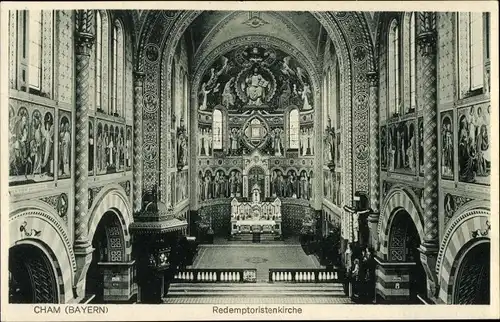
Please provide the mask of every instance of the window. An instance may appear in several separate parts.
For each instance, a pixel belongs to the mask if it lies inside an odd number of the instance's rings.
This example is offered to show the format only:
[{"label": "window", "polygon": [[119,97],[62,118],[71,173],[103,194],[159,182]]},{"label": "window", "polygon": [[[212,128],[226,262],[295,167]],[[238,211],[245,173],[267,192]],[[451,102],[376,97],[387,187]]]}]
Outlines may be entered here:
[{"label": "window", "polygon": [[410,18],[410,23],[409,27],[410,33],[409,49],[410,59],[409,65],[410,71],[409,70],[410,77],[410,110],[414,111],[416,108],[416,43],[415,39],[416,35],[415,20],[415,13],[411,13]]},{"label": "window", "polygon": [[114,24],[113,30],[112,45],[113,53],[112,60],[113,58],[112,67],[112,77],[111,106],[111,114],[117,116],[122,114],[123,104],[123,71],[124,59],[123,50],[124,46],[122,26],[117,19]]},{"label": "window", "polygon": [[484,78],[483,49],[484,51],[483,37],[484,39],[483,30],[483,18],[482,13],[469,13],[469,41],[470,63],[469,69],[470,73],[470,89],[475,90],[483,87]]},{"label": "window", "polygon": [[213,116],[213,149],[222,149],[223,125],[223,119],[221,110],[217,109],[214,109]]},{"label": "window", "polygon": [[102,110],[102,18],[100,12],[96,10],[96,57],[95,64],[96,72],[95,70],[96,75],[95,79],[96,83],[95,87],[96,89],[96,110]]},{"label": "window", "polygon": [[39,10],[30,10],[28,13],[28,20],[29,18],[28,27],[29,47],[28,51],[29,55],[29,70],[28,74],[29,82],[29,87],[37,90],[41,90],[41,74],[42,45],[42,12]]},{"label": "window", "polygon": [[389,29],[388,57],[389,77],[389,115],[391,118],[394,114],[399,113],[399,29],[397,21],[394,19],[391,23]]},{"label": "window", "polygon": [[299,114],[298,109],[294,109],[290,111],[289,118],[289,148],[292,149],[299,149]]}]

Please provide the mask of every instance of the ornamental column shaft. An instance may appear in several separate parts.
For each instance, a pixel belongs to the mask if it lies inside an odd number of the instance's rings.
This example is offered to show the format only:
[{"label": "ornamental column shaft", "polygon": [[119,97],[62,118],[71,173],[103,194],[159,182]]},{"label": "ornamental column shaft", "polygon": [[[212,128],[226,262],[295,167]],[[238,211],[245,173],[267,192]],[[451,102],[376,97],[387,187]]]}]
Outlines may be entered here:
[{"label": "ornamental column shaft", "polygon": [[430,12],[424,13],[418,13],[417,26],[418,33],[417,40],[418,47],[417,64],[418,98],[419,106],[423,111],[423,132],[424,154],[423,158],[424,170],[423,208],[424,214],[424,239],[419,249],[420,253],[420,260],[427,276],[427,298],[434,299],[438,296],[439,282],[435,269],[438,249],[438,186],[439,180],[438,173],[438,117],[436,91],[437,93],[436,54],[436,13]]},{"label": "ornamental column shaft", "polygon": [[134,214],[142,210],[142,195],[143,187],[142,182],[143,166],[142,157],[143,135],[143,120],[142,116],[143,110],[143,87],[145,74],[141,72],[134,72],[134,146],[133,169],[133,208]]},{"label": "ornamental column shaft", "polygon": [[367,73],[367,78],[369,82],[369,96],[370,130],[369,128],[370,136],[370,205],[372,212],[368,217],[368,224],[370,232],[370,244],[375,248],[378,240],[377,231],[377,226],[379,218],[380,209],[380,165],[379,161],[380,157],[379,140],[379,114],[378,91],[378,75],[376,71],[372,71]]},{"label": "ornamental column shaft", "polygon": [[370,85],[369,90],[369,100],[370,122],[370,206],[373,211],[377,213],[379,212],[380,196],[380,174],[379,153],[380,155],[379,146],[379,117],[378,94],[378,76],[376,72],[368,72],[367,77]]},{"label": "ornamental column shaft", "polygon": [[91,50],[93,45],[94,37],[90,32],[91,13],[88,11],[79,11],[77,15],[77,28],[75,46],[76,71],[75,96],[76,109],[75,126],[75,179],[74,183],[75,189],[75,244],[79,246],[86,246],[90,245],[88,238],[88,161],[89,119],[88,114],[90,102],[90,70],[89,66]]},{"label": "ornamental column shaft", "polygon": [[438,124],[437,101],[436,94],[437,90],[436,57],[436,32],[435,25],[436,13],[419,13],[419,19],[420,26],[417,40],[419,52],[418,80],[420,93],[418,93],[419,105],[423,112],[423,126],[424,154],[423,158],[424,170],[424,188],[423,193],[424,207],[424,239],[423,244],[429,247],[437,247],[438,241],[438,155],[437,146],[438,148]]}]

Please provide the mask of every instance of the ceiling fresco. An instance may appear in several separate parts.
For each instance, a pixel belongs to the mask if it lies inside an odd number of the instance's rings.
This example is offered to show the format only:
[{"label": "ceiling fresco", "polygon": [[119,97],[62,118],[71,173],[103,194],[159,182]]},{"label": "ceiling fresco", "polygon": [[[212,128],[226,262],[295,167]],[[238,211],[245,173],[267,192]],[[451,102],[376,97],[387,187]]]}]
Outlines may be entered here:
[{"label": "ceiling fresco", "polygon": [[278,48],[271,45],[257,43],[237,48],[219,57],[204,74],[199,90],[199,111],[212,110],[217,106],[222,106],[233,112],[244,112],[250,110],[262,110],[272,113],[281,113],[291,105],[297,106],[301,111],[313,110],[313,102],[310,77],[308,71],[293,58]]}]

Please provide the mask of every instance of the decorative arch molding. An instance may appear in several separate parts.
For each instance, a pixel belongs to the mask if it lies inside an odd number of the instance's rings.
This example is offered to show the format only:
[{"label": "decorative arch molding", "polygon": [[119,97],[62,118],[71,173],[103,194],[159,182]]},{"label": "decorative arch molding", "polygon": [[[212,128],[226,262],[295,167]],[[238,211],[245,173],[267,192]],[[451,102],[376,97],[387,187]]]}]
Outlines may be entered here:
[{"label": "decorative arch molding", "polygon": [[55,275],[59,285],[59,303],[66,303],[72,299],[72,288],[74,276],[76,269],[76,261],[75,256],[67,235],[60,223],[56,218],[55,211],[52,212],[48,211],[47,206],[33,202],[29,208],[23,207],[16,207],[12,211],[9,220],[9,248],[13,247],[17,245],[28,244],[37,247],[43,251],[50,260],[54,270]]},{"label": "decorative arch molding", "polygon": [[197,93],[203,76],[214,61],[222,55],[238,47],[249,45],[255,43],[263,43],[275,46],[295,59],[306,68],[311,79],[314,90],[314,101],[316,101],[320,91],[318,73],[315,63],[289,43],[273,36],[259,35],[246,35],[237,38],[233,38],[221,44],[205,55],[201,61],[193,68],[194,71],[192,79],[192,100],[197,103],[192,106],[198,106],[198,97]]},{"label": "decorative arch molding", "polygon": [[132,214],[129,203],[124,190],[121,186],[113,184],[108,186],[100,191],[96,197],[96,201],[93,206],[89,211],[90,215],[88,225],[88,232],[89,240],[92,241],[98,225],[102,218],[107,212],[112,211],[117,217],[120,223],[121,229],[121,235],[123,236],[124,254],[123,260],[125,260],[130,256],[131,252],[130,235],[128,230],[133,220]]},{"label": "decorative arch molding", "polygon": [[422,210],[419,204],[414,200],[419,200],[410,192],[395,186],[389,193],[384,202],[381,212],[382,216],[378,226],[378,234],[380,239],[379,246],[379,251],[385,260],[388,256],[389,233],[395,216],[399,210],[405,210],[411,217],[414,223],[421,241],[424,241],[424,235]]},{"label": "decorative arch molding", "polygon": [[[453,287],[455,283],[455,276],[458,266],[458,260],[463,257],[472,246],[475,240],[483,240],[488,243],[490,239],[489,230],[491,225],[490,220],[491,212],[489,208],[477,201],[468,203],[459,208],[447,226],[439,251],[436,264],[436,272],[440,277],[438,299],[443,303],[452,304]],[[477,235],[472,233],[477,231]]]},{"label": "decorative arch molding", "polygon": [[[234,12],[233,14],[226,17],[227,21],[225,21],[223,25],[216,25],[204,39],[197,52],[193,60],[193,70],[197,70],[199,65],[203,62],[204,58],[212,52],[222,45],[220,44],[212,44],[210,43],[213,37],[221,30],[236,16],[241,14],[241,12]],[[300,49],[296,49],[299,52],[304,51],[307,57],[317,58],[317,54],[314,47],[307,41],[302,32],[300,32],[296,25],[280,13],[269,11],[271,12],[266,12],[286,25],[291,33],[296,37],[296,41],[300,44]],[[313,63],[316,72],[320,66],[318,61]],[[233,39],[246,37],[247,35],[243,36],[239,36]],[[288,41],[281,40],[286,43]],[[297,48],[297,46],[293,47]]]},{"label": "decorative arch molding", "polygon": [[[375,69],[373,47],[367,22],[362,12],[312,12],[325,29],[336,47],[341,73],[341,87],[351,89],[343,91],[342,104],[342,122],[345,126],[343,138],[345,152],[344,163],[345,200],[352,200],[353,189],[369,191],[369,160],[367,151],[369,135],[366,125],[369,119],[368,100],[368,84],[365,73]],[[143,181],[146,189],[159,184],[161,191],[161,197],[165,199],[168,183],[166,172],[166,162],[159,162],[168,158],[167,140],[160,140],[158,132],[169,133],[170,120],[168,112],[171,108],[172,89],[168,86],[162,86],[169,83],[172,71],[171,63],[179,40],[193,20],[204,11],[148,11],[140,33],[136,64],[137,70],[145,72],[144,93],[145,107],[143,111],[144,137],[144,164]],[[315,94],[315,106],[319,106],[319,96]],[[190,153],[195,153],[196,149],[191,145]],[[195,176],[197,171],[191,171],[191,175]],[[318,174],[321,170],[318,165],[316,170]],[[317,189],[321,186],[318,179]],[[160,95],[163,102],[160,105]],[[350,151],[355,151],[352,156]],[[353,116],[355,121],[351,122]]]}]

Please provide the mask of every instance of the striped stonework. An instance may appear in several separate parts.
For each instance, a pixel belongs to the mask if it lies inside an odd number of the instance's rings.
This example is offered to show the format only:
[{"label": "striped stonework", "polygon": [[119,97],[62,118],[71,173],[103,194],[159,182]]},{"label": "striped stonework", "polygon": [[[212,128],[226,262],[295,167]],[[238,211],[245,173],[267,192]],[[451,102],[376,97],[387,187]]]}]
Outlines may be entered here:
[{"label": "striped stonework", "polygon": [[[56,279],[58,286],[58,303],[69,303],[73,298],[72,287],[73,279],[73,275],[76,268],[76,263],[73,251],[66,240],[67,239],[66,232],[61,230],[63,226],[55,213],[50,213],[40,209],[33,208],[14,211],[9,220],[10,239],[9,243],[10,247],[23,244],[31,245],[39,248],[47,255],[56,274]],[[24,226],[24,231],[21,231],[20,226]]]},{"label": "striped stonework", "polygon": [[388,252],[390,235],[389,235],[391,224],[395,214],[400,210],[405,210],[409,214],[413,221],[417,230],[420,240],[424,240],[424,230],[422,222],[422,211],[418,203],[414,203],[407,192],[400,189],[396,189],[389,193],[384,202],[383,205],[379,222],[378,230],[379,242],[379,256],[385,260],[388,260]]},{"label": "striped stonework", "polygon": [[104,301],[128,301],[134,293],[135,289],[134,272],[134,261],[129,261],[131,262],[119,263],[108,262],[98,263],[103,272],[104,278]]},{"label": "striped stonework", "polygon": [[133,219],[131,210],[128,199],[122,187],[116,184],[117,185],[111,185],[102,189],[95,199],[96,201],[90,211],[90,216],[88,226],[88,234],[89,240],[92,240],[96,231],[98,225],[103,215],[109,211],[111,211],[116,214],[119,220],[121,233],[119,234],[122,247],[121,261],[130,261],[132,248],[130,240],[129,227]]},{"label": "striped stonework", "polygon": [[409,299],[410,293],[409,286],[410,288],[410,270],[416,263],[402,262],[395,263],[382,261],[376,258],[377,263],[376,274],[376,294],[386,301],[392,302],[405,301]]},{"label": "striped stonework", "polygon": [[[459,210],[451,221],[446,230],[438,255],[436,270],[440,279],[439,283],[440,285],[438,297],[438,302],[446,304],[453,304],[453,289],[457,271],[460,260],[472,247],[480,243],[486,242],[490,242],[489,228],[490,226],[490,210],[485,208],[475,208],[471,209],[469,205],[467,209]],[[479,234],[474,234],[474,232],[479,232]]]}]

